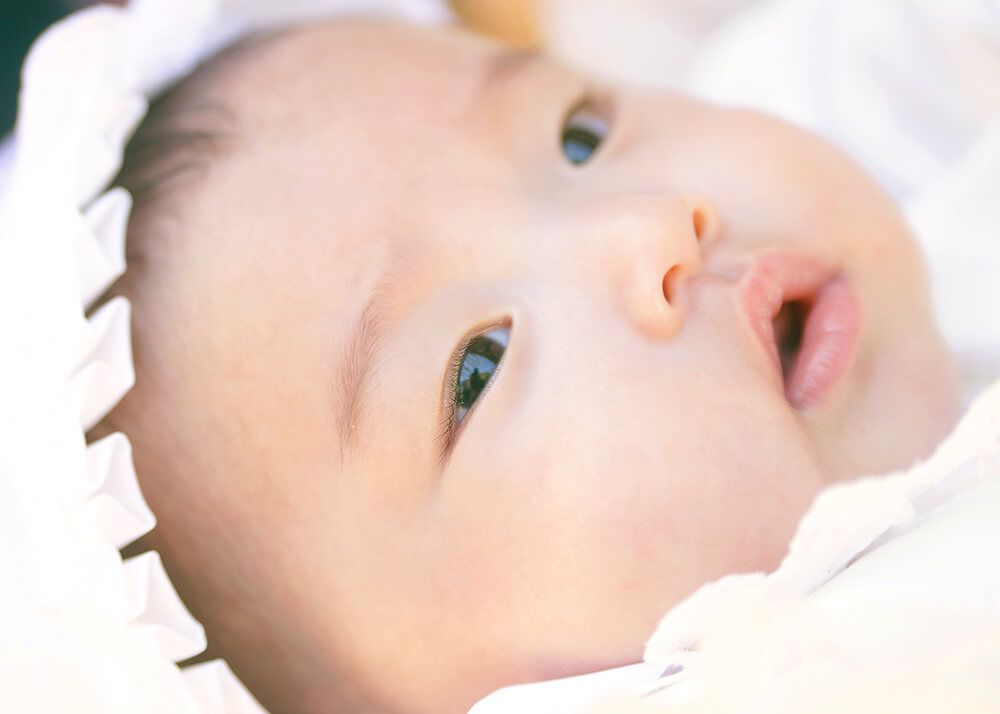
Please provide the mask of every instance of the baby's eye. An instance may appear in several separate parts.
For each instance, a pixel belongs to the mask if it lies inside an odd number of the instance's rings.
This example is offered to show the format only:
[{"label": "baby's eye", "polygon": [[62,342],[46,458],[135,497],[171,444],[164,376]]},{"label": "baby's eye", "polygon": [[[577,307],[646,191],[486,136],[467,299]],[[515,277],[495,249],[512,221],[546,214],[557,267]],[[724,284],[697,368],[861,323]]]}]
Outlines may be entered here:
[{"label": "baby's eye", "polygon": [[497,369],[508,344],[509,326],[500,326],[492,329],[473,338],[459,355],[458,367],[454,380],[453,420],[455,428],[458,428],[490,381]]},{"label": "baby's eye", "polygon": [[608,133],[608,121],[597,113],[590,102],[586,101],[580,104],[569,114],[563,128],[561,141],[564,155],[568,161],[574,165],[581,165],[587,162],[598,149]]}]

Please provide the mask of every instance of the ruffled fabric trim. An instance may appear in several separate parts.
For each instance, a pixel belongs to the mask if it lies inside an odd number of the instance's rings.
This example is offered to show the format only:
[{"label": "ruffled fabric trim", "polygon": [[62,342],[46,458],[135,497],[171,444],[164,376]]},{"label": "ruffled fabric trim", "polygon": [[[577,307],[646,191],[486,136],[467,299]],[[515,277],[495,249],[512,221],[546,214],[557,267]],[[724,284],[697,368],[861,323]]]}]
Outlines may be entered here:
[{"label": "ruffled fabric trim", "polygon": [[54,26],[39,39],[25,64],[16,136],[0,152],[0,323],[4,338],[0,352],[0,543],[0,672],[0,710],[43,712],[161,712],[172,714],[259,714],[264,711],[221,660],[179,670],[176,664],[205,650],[205,631],[182,604],[155,551],[123,561],[119,549],[149,532],[156,523],[137,482],[128,438],[118,432],[87,446],[84,433],[101,420],[134,384],[129,302],[113,298],[87,319],[86,310],[124,271],[126,229],[132,201],[125,189],[107,187],[120,168],[125,145],[148,109],[148,98],[191,69],[206,56],[252,29],[321,16],[355,12],[392,14],[421,22],[441,22],[450,18],[438,0],[339,1],[335,0],[133,0],[127,8],[97,6]]}]

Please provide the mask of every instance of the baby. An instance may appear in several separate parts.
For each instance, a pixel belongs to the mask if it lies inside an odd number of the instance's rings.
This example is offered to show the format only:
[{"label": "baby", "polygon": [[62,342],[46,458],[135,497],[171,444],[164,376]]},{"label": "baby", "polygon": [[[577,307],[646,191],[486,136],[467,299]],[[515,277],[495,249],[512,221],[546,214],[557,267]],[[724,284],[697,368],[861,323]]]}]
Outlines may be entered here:
[{"label": "baby", "polygon": [[729,573],[772,570],[779,563],[799,519],[817,493],[830,483],[909,465],[945,435],[959,412],[955,368],[932,320],[923,261],[893,203],[861,168],[822,140],[766,116],[594,82],[540,54],[517,50],[456,30],[343,19],[245,42],[212,61],[157,102],[128,150],[120,182],[135,194],[127,273],[112,290],[132,299],[137,385],[92,436],[122,430],[132,439],[137,470],[159,525],[142,545],[158,549],[182,597],[210,634],[209,656],[223,656],[272,712],[461,712],[499,686],[582,673],[634,662],[662,614],[699,586]]}]

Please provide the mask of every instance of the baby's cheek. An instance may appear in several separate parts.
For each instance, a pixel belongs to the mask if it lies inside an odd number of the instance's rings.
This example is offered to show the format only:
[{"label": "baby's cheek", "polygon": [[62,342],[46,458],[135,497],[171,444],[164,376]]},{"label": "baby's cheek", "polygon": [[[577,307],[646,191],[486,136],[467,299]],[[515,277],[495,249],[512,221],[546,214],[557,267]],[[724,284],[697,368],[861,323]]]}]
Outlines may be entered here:
[{"label": "baby's cheek", "polygon": [[[564,658],[590,654],[639,656],[643,642],[664,612],[704,583],[729,573],[771,568],[781,559],[792,525],[815,489],[815,471],[804,436],[780,395],[746,385],[734,390],[734,378],[693,371],[653,394],[579,390],[559,402],[557,415],[550,400],[536,404],[531,416],[479,424],[491,437],[472,448],[473,432],[457,453],[439,494],[441,561],[435,599],[497,641],[512,647],[530,641],[537,650]],[[477,417],[496,413],[485,409]]]},{"label": "baby's cheek", "polygon": [[771,569],[781,558],[796,522],[821,485],[812,450],[804,433],[778,395],[771,399],[763,392],[748,392],[742,397],[730,390],[702,390],[698,396],[700,407],[687,410],[669,423],[660,460],[651,459],[650,469],[644,473],[620,474],[619,492],[623,501],[616,508],[632,517],[619,525],[629,537],[625,543],[638,562],[670,572],[672,593],[682,596],[704,583],[729,573]]}]

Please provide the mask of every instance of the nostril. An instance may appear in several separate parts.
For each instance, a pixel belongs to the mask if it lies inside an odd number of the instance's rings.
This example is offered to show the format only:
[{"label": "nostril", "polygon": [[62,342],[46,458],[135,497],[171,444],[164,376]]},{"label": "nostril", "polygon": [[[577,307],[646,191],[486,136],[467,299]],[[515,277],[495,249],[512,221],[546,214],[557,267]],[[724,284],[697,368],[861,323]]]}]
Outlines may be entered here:
[{"label": "nostril", "polygon": [[699,208],[693,211],[692,216],[693,229],[696,237],[699,241],[703,239],[708,228],[709,219],[708,218],[703,210]]},{"label": "nostril", "polygon": [[673,265],[666,273],[663,278],[662,285],[663,294],[668,304],[674,304],[675,294],[676,287],[681,277],[682,270],[682,266],[678,265]]}]

